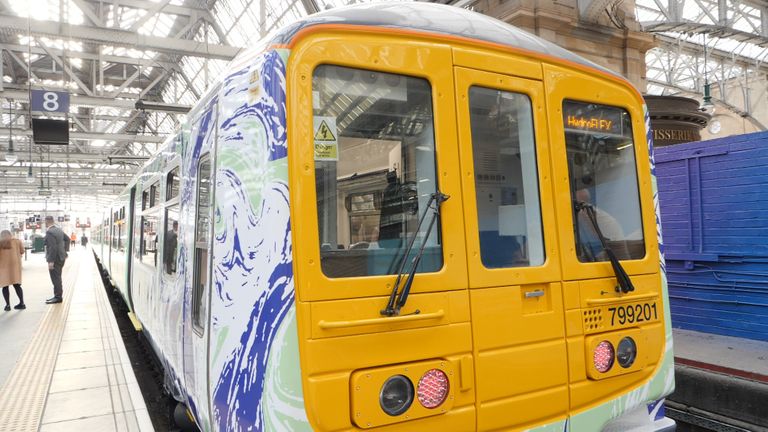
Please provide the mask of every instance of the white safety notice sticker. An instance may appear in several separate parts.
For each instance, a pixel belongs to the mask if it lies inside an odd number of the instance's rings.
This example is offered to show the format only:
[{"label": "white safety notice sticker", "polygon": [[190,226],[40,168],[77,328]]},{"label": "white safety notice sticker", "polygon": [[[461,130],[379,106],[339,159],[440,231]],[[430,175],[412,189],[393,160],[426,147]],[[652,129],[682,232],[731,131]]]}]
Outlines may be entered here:
[{"label": "white safety notice sticker", "polygon": [[327,116],[314,116],[313,120],[314,160],[338,161],[338,139],[336,123],[336,118]]}]

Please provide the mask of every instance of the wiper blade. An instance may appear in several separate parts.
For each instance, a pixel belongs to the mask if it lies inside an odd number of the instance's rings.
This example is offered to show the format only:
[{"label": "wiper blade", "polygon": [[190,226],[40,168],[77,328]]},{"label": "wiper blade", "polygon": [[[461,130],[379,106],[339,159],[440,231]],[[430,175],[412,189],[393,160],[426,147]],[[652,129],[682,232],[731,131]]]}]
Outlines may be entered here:
[{"label": "wiper blade", "polygon": [[[417,268],[423,255],[424,250],[435,222],[439,216],[441,204],[451,197],[444,194],[438,190],[431,195],[426,207],[408,244],[398,270],[398,275],[392,289],[388,303],[385,309],[381,310],[381,315],[388,316],[397,316],[405,305],[416,273]],[[424,221],[431,208],[432,215],[425,235],[417,255],[411,260],[411,266],[401,292],[399,288],[404,275],[403,271],[407,260],[411,252],[417,236]],[[417,314],[421,311],[417,310],[413,314]]]},{"label": "wiper blade", "polygon": [[607,242],[598,224],[595,210],[592,204],[581,201],[575,201],[574,204],[576,212],[585,211],[590,222],[595,231],[603,249],[610,261],[616,278],[619,285],[615,288],[623,293],[627,293],[635,290],[630,278],[619,262],[612,250],[608,247]]}]

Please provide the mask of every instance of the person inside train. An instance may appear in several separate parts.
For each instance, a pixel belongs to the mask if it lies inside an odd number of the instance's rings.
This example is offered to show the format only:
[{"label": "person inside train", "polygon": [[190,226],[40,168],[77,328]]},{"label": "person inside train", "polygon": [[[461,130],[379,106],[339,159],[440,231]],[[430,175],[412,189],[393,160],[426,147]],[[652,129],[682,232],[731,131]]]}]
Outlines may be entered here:
[{"label": "person inside train", "polygon": [[26,309],[23,297],[23,292],[21,284],[22,273],[21,266],[21,257],[24,253],[24,247],[22,241],[12,237],[11,233],[7,230],[3,230],[0,234],[0,286],[2,286],[2,293],[5,304],[4,311],[11,311],[10,301],[9,286],[13,284],[19,303],[13,308],[19,310]]},{"label": "person inside train", "polygon": [[[580,260],[588,262],[603,261],[608,259],[600,239],[601,234],[611,248],[617,247],[614,241],[619,241],[624,239],[624,234],[620,223],[609,213],[598,207],[593,199],[589,188],[584,187],[576,191],[575,200],[577,215],[577,242]],[[584,210],[585,206],[593,207],[596,220],[599,230],[595,228],[589,218],[588,212]]]}]

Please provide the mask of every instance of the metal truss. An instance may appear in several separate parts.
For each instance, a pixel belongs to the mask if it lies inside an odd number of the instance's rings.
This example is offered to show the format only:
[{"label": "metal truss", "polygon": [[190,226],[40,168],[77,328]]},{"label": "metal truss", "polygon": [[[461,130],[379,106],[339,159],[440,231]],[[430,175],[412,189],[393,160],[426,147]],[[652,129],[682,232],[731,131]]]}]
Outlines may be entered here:
[{"label": "metal truss", "polygon": [[703,96],[705,82],[714,87],[713,98],[720,105],[750,121],[756,128],[764,130],[768,124],[768,21],[768,2],[761,0],[743,1],[717,0],[636,0],[636,15],[644,31],[655,33],[660,46],[647,52],[646,58],[648,86],[648,94],[686,94],[690,96]]},{"label": "metal truss", "polygon": [[[15,200],[40,201],[50,190],[60,196],[83,197],[98,196],[105,199],[115,195],[144,161],[158,152],[160,144],[179,126],[190,106],[216,75],[197,85],[184,67],[184,59],[196,59],[205,69],[210,61],[223,63],[232,59],[241,48],[228,44],[226,33],[211,13],[211,5],[204,1],[186,0],[182,5],[166,0],[156,2],[144,0],[49,0],[47,11],[34,11],[35,19],[29,20],[26,2],[18,0],[0,0],[0,171],[4,172],[0,185],[0,203]],[[28,114],[29,87],[70,92],[70,116],[70,146],[41,146],[31,144]],[[9,123],[18,160],[13,163],[4,162],[4,156],[8,149]],[[135,108],[137,100],[152,102],[153,111],[140,111]],[[29,184],[25,181],[31,165],[34,181]],[[13,107],[13,117],[8,115],[9,102]],[[40,181],[51,187],[41,188]],[[181,98],[188,93],[192,98]]]}]

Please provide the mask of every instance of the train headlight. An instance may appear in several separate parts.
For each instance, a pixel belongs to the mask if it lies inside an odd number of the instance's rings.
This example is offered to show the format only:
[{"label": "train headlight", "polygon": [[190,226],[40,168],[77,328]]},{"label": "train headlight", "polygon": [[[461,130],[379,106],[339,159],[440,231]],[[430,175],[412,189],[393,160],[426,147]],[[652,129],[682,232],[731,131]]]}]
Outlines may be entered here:
[{"label": "train headlight", "polygon": [[603,340],[596,347],[593,354],[593,362],[595,367],[599,372],[604,373],[611,369],[614,361],[614,347],[609,341]]},{"label": "train headlight", "polygon": [[410,379],[403,375],[394,375],[387,380],[382,387],[380,393],[380,405],[382,410],[387,414],[391,416],[397,416],[403,413],[409,408],[413,401],[414,397],[414,388]]},{"label": "train headlight", "polygon": [[616,353],[616,357],[619,364],[622,368],[629,368],[634,363],[637,356],[637,346],[634,340],[630,337],[624,337],[619,343],[617,347]]},{"label": "train headlight", "polygon": [[431,369],[424,373],[419,381],[417,389],[417,394],[420,404],[426,408],[431,409],[438,407],[444,402],[449,392],[449,381],[447,376],[441,369]]}]

